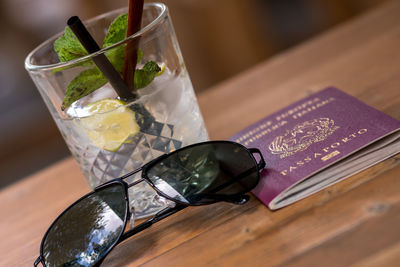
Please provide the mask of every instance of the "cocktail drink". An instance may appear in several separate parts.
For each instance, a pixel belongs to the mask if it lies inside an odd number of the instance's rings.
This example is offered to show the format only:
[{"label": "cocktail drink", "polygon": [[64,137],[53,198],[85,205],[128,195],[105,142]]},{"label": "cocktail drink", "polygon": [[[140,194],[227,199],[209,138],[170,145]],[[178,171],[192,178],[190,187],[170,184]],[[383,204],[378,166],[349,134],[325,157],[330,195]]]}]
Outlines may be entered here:
[{"label": "cocktail drink", "polygon": [[[69,29],[45,42],[28,55],[25,66],[40,92],[71,152],[92,188],[104,182],[123,175],[141,166],[152,159],[165,153],[195,142],[206,141],[208,137],[192,86],[177,42],[167,9],[164,4],[146,4],[143,9],[142,26],[141,30],[126,38],[126,9],[116,10],[95,18],[85,23],[88,30],[102,49],[89,55]],[[132,98],[121,98],[118,94],[116,88],[107,78],[95,62],[96,57],[103,54],[122,77],[125,70],[124,63],[131,53],[127,53],[127,47],[134,47],[135,72],[131,87]],[[165,201],[159,198],[150,187],[143,183],[132,188],[131,199],[137,217],[143,217],[155,213],[166,205]],[[129,177],[133,181],[138,177]]]}]

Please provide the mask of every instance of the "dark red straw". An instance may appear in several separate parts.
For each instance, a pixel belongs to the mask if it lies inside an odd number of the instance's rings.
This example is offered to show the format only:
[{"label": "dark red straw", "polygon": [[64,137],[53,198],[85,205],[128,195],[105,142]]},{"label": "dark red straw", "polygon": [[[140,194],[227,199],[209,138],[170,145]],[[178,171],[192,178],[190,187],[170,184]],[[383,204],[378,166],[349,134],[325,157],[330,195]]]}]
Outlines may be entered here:
[{"label": "dark red straw", "polygon": [[[125,101],[131,100],[135,98],[135,97],[131,92],[118,72],[114,68],[110,62],[104,54],[100,54],[92,58],[95,63],[110,83],[121,99]],[[74,16],[69,19],[67,23],[70,28],[87,51],[89,54],[96,52],[100,50],[100,48],[81,21],[78,16]]]},{"label": "dark red straw", "polygon": [[[139,43],[139,36],[127,43],[125,50],[125,57],[123,74],[123,78],[128,87],[131,92],[134,88],[134,75],[136,67]],[[141,22],[143,10],[144,0],[129,0],[128,22],[127,29],[127,37],[139,31],[141,27]]]}]

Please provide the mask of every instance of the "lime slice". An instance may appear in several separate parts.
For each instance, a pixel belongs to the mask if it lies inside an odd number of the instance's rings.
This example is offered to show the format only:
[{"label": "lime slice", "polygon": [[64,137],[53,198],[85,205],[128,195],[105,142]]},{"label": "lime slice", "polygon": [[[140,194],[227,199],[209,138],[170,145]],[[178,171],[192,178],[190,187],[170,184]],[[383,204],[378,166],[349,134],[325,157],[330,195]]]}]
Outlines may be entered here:
[{"label": "lime slice", "polygon": [[137,134],[139,131],[139,127],[135,119],[135,112],[125,106],[125,103],[119,100],[113,99],[104,99],[90,104],[85,107],[85,108],[91,115],[80,120],[80,123],[87,132],[90,139],[94,145],[108,151],[116,151],[129,136]]}]

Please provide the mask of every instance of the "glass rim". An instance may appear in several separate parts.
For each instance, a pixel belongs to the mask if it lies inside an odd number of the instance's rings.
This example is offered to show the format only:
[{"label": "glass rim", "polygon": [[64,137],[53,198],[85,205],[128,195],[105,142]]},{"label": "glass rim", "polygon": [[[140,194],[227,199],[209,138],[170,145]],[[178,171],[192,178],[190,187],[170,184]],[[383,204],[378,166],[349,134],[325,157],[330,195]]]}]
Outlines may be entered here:
[{"label": "glass rim", "polygon": [[[58,33],[43,42],[31,51],[27,56],[25,60],[25,68],[29,71],[50,70],[67,67],[89,59],[94,57],[118,46],[122,44],[126,43],[135,38],[142,35],[158,25],[161,20],[167,16],[167,12],[168,8],[164,3],[145,3],[144,6],[147,7],[155,7],[160,8],[161,12],[157,16],[157,17],[144,27],[138,31],[131,35],[127,37],[123,40],[107,47],[106,48],[102,48],[98,51],[79,58],[64,62],[60,62],[52,64],[40,65],[35,65],[30,62],[34,54],[43,47],[49,43],[54,41],[58,37],[62,35],[64,31]],[[84,21],[84,24],[88,24],[100,19],[108,16],[113,13],[121,13],[121,11],[125,10],[129,7],[125,7],[113,10],[112,10],[94,17],[90,19]]]}]

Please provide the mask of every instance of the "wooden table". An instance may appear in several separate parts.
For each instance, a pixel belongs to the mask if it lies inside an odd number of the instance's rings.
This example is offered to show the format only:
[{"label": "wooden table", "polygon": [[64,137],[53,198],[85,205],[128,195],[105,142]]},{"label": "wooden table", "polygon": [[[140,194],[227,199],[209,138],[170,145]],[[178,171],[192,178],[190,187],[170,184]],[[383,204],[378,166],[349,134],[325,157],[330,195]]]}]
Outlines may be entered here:
[{"label": "wooden table", "polygon": [[[272,212],[253,197],[247,205],[237,206],[225,203],[208,206],[189,208],[157,224],[120,245],[108,257],[104,266],[263,266],[400,266],[400,155],[385,161],[323,191],[278,211]],[[400,1],[394,1],[267,61],[242,74],[199,95],[199,100],[208,129],[212,139],[225,139],[246,126],[290,103],[327,86],[334,85],[376,108],[400,120]],[[89,190],[75,162],[69,158],[2,190],[0,194],[1,219],[0,224],[0,266],[30,266],[37,257],[42,236],[53,219],[70,203]]]}]

